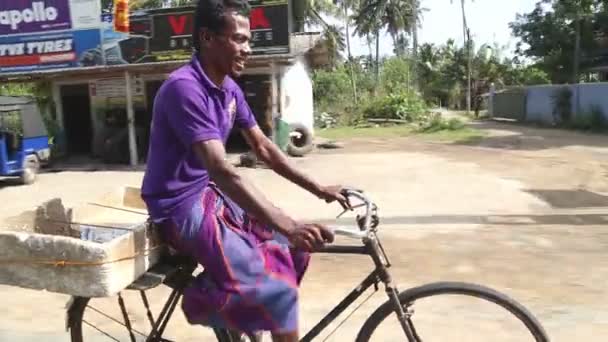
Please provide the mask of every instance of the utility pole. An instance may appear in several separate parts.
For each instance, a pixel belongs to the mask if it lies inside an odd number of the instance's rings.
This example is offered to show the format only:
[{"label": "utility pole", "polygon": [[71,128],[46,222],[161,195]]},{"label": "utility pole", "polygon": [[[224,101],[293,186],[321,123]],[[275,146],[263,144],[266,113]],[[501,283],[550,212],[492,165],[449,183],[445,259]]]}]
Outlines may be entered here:
[{"label": "utility pole", "polygon": [[413,21],[412,25],[413,51],[412,55],[413,61],[412,76],[414,88],[416,90],[418,90],[418,74],[417,70],[418,56],[418,30],[417,32],[418,20],[419,0],[414,0],[413,3],[414,4],[413,9],[412,21]]},{"label": "utility pole", "polygon": [[470,31],[467,27],[466,35],[467,39],[466,40],[467,65],[467,96],[466,100],[467,110],[467,114],[469,114],[471,110],[471,89],[472,83],[471,85],[472,72],[471,43],[470,35]]},{"label": "utility pole", "polygon": [[575,14],[575,48],[573,62],[574,60],[573,71],[573,78],[572,83],[575,84],[579,83],[579,75],[580,61],[581,39],[581,18],[580,13],[578,7]]}]

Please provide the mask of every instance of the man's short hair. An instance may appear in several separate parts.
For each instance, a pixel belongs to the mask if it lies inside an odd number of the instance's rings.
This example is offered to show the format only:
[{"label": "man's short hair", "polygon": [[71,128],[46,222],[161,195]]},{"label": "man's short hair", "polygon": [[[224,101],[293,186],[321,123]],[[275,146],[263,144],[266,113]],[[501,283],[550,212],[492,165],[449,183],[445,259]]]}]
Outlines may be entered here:
[{"label": "man's short hair", "polygon": [[200,50],[199,33],[202,28],[206,28],[210,31],[217,33],[219,33],[224,29],[226,20],[225,16],[227,10],[233,10],[244,16],[249,16],[250,6],[247,0],[199,0],[197,6],[194,18],[194,26],[192,35],[194,48],[198,51]]}]

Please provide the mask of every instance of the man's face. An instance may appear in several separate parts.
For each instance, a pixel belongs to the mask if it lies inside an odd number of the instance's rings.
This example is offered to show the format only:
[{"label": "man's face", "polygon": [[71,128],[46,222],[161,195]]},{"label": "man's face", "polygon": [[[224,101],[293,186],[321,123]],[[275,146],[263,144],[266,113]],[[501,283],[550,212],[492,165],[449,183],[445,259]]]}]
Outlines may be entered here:
[{"label": "man's face", "polygon": [[246,61],[251,53],[251,49],[249,43],[251,36],[249,19],[246,17],[235,12],[227,12],[225,18],[226,24],[222,33],[213,34],[211,39],[208,43],[203,53],[212,54],[210,57],[214,62],[215,67],[223,73],[232,77],[239,77],[244,70]]}]

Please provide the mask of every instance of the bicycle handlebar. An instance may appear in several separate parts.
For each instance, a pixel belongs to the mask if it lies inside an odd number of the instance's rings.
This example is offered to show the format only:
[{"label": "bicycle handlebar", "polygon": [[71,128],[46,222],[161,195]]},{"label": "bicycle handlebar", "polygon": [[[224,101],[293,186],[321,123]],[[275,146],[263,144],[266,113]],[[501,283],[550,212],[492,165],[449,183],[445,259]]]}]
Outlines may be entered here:
[{"label": "bicycle handlebar", "polygon": [[[333,232],[335,234],[357,239],[362,239],[368,237],[372,229],[372,216],[377,208],[374,202],[360,190],[351,188],[342,189],[342,193],[347,199],[356,198],[360,200],[363,204],[350,206],[353,209],[360,207],[365,207],[365,215],[358,219],[363,219],[362,223],[358,221],[359,230],[355,230],[351,228],[335,226],[330,228]],[[345,213],[350,209],[345,209],[338,217],[339,217]]]}]

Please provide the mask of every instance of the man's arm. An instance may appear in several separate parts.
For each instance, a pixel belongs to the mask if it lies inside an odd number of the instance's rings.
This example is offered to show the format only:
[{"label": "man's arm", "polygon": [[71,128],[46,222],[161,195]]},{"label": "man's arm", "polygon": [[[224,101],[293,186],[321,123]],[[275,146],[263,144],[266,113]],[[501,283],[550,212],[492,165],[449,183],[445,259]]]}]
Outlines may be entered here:
[{"label": "man's arm", "polygon": [[288,238],[295,247],[309,251],[321,248],[325,242],[333,242],[333,233],[323,226],[316,224],[303,225],[299,224],[269,202],[260,191],[238,174],[233,166],[226,161],[223,143],[219,140],[214,139],[195,143],[193,148],[197,156],[209,173],[211,179],[233,200],[248,213],[262,222],[271,226]]},{"label": "man's arm", "polygon": [[194,144],[193,148],[197,156],[209,173],[210,178],[217,183],[220,189],[222,190],[243,209],[261,221],[277,228],[281,233],[285,234],[296,226],[296,222],[281,211],[281,210],[270,203],[262,193],[249,182],[246,181],[226,159],[225,149],[222,142],[216,139],[199,142]]},{"label": "man's arm", "polygon": [[293,167],[283,152],[264,134],[258,125],[242,131],[246,140],[258,158],[260,159],[276,172],[280,175],[305,189],[320,198],[326,199],[327,188],[320,185],[307,175]]},{"label": "man's arm", "polygon": [[328,202],[338,201],[345,208],[350,207],[348,200],[341,192],[342,187],[338,186],[331,186],[327,187],[321,186],[312,179],[292,166],[284,154],[262,131],[257,124],[254,116],[241,91],[237,91],[236,95],[237,107],[236,126],[240,128],[246,140],[257,156],[269,166],[277,173],[287,179],[305,189],[316,196]]}]

